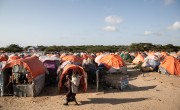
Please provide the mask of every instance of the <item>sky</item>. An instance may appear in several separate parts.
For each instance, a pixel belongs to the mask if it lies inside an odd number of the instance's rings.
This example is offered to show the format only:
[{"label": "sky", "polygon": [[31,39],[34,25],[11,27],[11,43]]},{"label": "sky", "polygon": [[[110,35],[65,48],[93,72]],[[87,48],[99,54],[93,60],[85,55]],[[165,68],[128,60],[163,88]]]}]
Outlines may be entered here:
[{"label": "sky", "polygon": [[17,44],[21,46],[37,46],[42,45],[46,46],[59,45],[69,46],[74,45],[129,45],[132,43],[148,43],[165,45],[170,44],[176,45],[180,46],[180,0],[0,0],[0,47],[5,47],[11,44]]}]

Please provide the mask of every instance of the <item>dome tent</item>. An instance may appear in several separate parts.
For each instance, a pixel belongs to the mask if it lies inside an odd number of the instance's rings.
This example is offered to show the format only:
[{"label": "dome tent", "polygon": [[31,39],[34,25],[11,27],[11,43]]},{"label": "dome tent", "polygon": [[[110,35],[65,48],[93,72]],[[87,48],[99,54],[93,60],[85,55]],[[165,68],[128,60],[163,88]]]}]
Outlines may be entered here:
[{"label": "dome tent", "polygon": [[[45,68],[42,62],[36,57],[31,57],[24,59],[20,59],[12,61],[8,63],[3,67],[2,71],[2,75],[1,80],[2,78],[1,96],[12,94],[11,95],[23,96],[21,95],[30,96],[36,96],[40,93],[44,86],[45,80]],[[27,79],[28,83],[25,84],[24,81],[13,82],[15,77],[15,74],[21,75],[20,76],[25,74],[26,77],[27,75]],[[9,81],[12,81],[12,86],[8,87]],[[18,79],[20,79],[19,77]]]}]

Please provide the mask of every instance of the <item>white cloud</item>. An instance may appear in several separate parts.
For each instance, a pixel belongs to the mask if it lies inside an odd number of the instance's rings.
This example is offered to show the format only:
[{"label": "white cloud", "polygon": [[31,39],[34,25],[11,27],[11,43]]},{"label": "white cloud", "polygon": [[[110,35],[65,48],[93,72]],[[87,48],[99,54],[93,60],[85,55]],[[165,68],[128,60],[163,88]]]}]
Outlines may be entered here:
[{"label": "white cloud", "polygon": [[164,0],[164,3],[165,5],[169,5],[175,2],[175,0]]},{"label": "white cloud", "polygon": [[150,31],[146,31],[145,30],[144,35],[151,35],[153,33]]},{"label": "white cloud", "polygon": [[173,30],[180,30],[180,21],[176,21],[175,23],[171,25],[168,29]]},{"label": "white cloud", "polygon": [[117,32],[118,30],[117,26],[124,21],[123,20],[120,16],[107,16],[104,20],[106,21],[104,22],[111,24],[102,28],[104,31]]},{"label": "white cloud", "polygon": [[159,36],[163,35],[161,33],[149,31],[145,30],[147,31],[144,31],[144,35],[149,36],[150,35]]},{"label": "white cloud", "polygon": [[105,18],[105,22],[112,24],[118,24],[122,23],[123,19],[119,16],[108,16]]},{"label": "white cloud", "polygon": [[117,32],[118,31],[117,27],[113,26],[107,26],[102,29],[106,31]]}]

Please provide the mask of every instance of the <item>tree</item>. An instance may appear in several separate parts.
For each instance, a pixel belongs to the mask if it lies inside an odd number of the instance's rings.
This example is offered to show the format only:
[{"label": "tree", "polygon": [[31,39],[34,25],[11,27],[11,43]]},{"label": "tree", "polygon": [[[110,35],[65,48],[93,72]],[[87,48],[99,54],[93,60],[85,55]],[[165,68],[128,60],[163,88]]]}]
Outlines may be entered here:
[{"label": "tree", "polygon": [[45,49],[45,52],[56,52],[54,51],[59,52],[60,51],[60,47],[55,45],[54,46],[50,46]]},{"label": "tree", "polygon": [[44,51],[47,47],[42,45],[37,47],[39,50],[40,51]]},{"label": "tree", "polygon": [[164,46],[165,50],[169,52],[177,52],[178,51],[178,47],[171,44],[168,44]]},{"label": "tree", "polygon": [[1,52],[4,52],[6,48],[2,47],[0,49]]},{"label": "tree", "polygon": [[133,43],[129,46],[128,50],[131,51],[145,51],[154,50],[155,46],[153,44],[149,43]]},{"label": "tree", "polygon": [[139,44],[135,43],[133,43],[129,46],[128,50],[131,51],[141,51]]},{"label": "tree", "polygon": [[22,52],[23,50],[23,48],[16,44],[12,44],[8,46],[7,46],[5,50],[7,52]]}]

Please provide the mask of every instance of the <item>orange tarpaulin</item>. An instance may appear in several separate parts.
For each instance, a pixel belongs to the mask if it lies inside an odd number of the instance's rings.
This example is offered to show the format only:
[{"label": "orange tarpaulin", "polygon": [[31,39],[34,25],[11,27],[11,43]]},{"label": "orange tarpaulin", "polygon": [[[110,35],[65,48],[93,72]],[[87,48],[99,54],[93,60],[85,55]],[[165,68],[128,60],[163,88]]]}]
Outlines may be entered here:
[{"label": "orange tarpaulin", "polygon": [[138,54],[134,60],[133,61],[134,64],[139,64],[140,62],[144,62],[144,58],[139,52]]},{"label": "orange tarpaulin", "polygon": [[7,61],[8,60],[8,56],[4,55],[1,55],[0,58],[0,62],[3,61]]},{"label": "orange tarpaulin", "polygon": [[164,60],[162,61],[160,66],[166,69],[169,73],[173,75],[177,75],[180,76],[180,60],[177,59],[171,56],[166,56]]},{"label": "orange tarpaulin", "polygon": [[62,75],[61,73],[59,80],[60,78],[59,82],[58,86],[59,84],[59,89],[61,89],[63,85],[62,86],[62,81],[64,77],[65,79],[65,75],[69,73],[67,72],[71,69],[77,69],[81,72],[79,73],[82,74],[81,82],[80,82],[82,85],[84,89],[84,92],[86,92],[87,88],[87,84],[86,80],[87,76],[85,72],[84,73],[84,69],[80,66],[75,65],[71,64],[69,64],[65,66],[63,70]]},{"label": "orange tarpaulin", "polygon": [[61,59],[66,56],[68,56],[64,53],[60,55],[60,59]]},{"label": "orange tarpaulin", "polygon": [[162,56],[163,57],[165,57],[169,55],[165,52],[161,52]]},{"label": "orange tarpaulin", "polygon": [[10,57],[9,57],[8,61],[11,61],[16,60],[22,58],[18,56],[12,56]]},{"label": "orange tarpaulin", "polygon": [[163,59],[167,56],[168,56],[170,55],[166,52],[161,52],[161,54],[160,58]]},{"label": "orange tarpaulin", "polygon": [[80,57],[73,55],[68,55],[63,57],[62,58],[62,62],[68,61],[76,63],[77,62],[81,64],[82,64],[82,59]]},{"label": "orange tarpaulin", "polygon": [[87,61],[88,58],[93,59],[95,58],[91,55],[87,54],[83,54],[81,57],[83,58],[81,59],[86,59]]},{"label": "orange tarpaulin", "polygon": [[116,69],[120,69],[122,66],[126,66],[125,62],[123,60],[119,55],[109,54],[110,55],[106,55],[99,60],[100,63],[104,64],[107,69],[110,69],[112,67]]},{"label": "orange tarpaulin", "polygon": [[2,69],[5,70],[7,68],[14,67],[12,66],[19,65],[23,65],[31,74],[30,78],[32,78],[32,79],[42,74],[45,74],[45,68],[42,62],[36,57],[29,57],[25,59],[20,59],[12,61],[6,64],[4,68]]},{"label": "orange tarpaulin", "polygon": [[81,55],[82,59],[86,59],[87,60],[88,58],[88,54],[83,54]]}]

